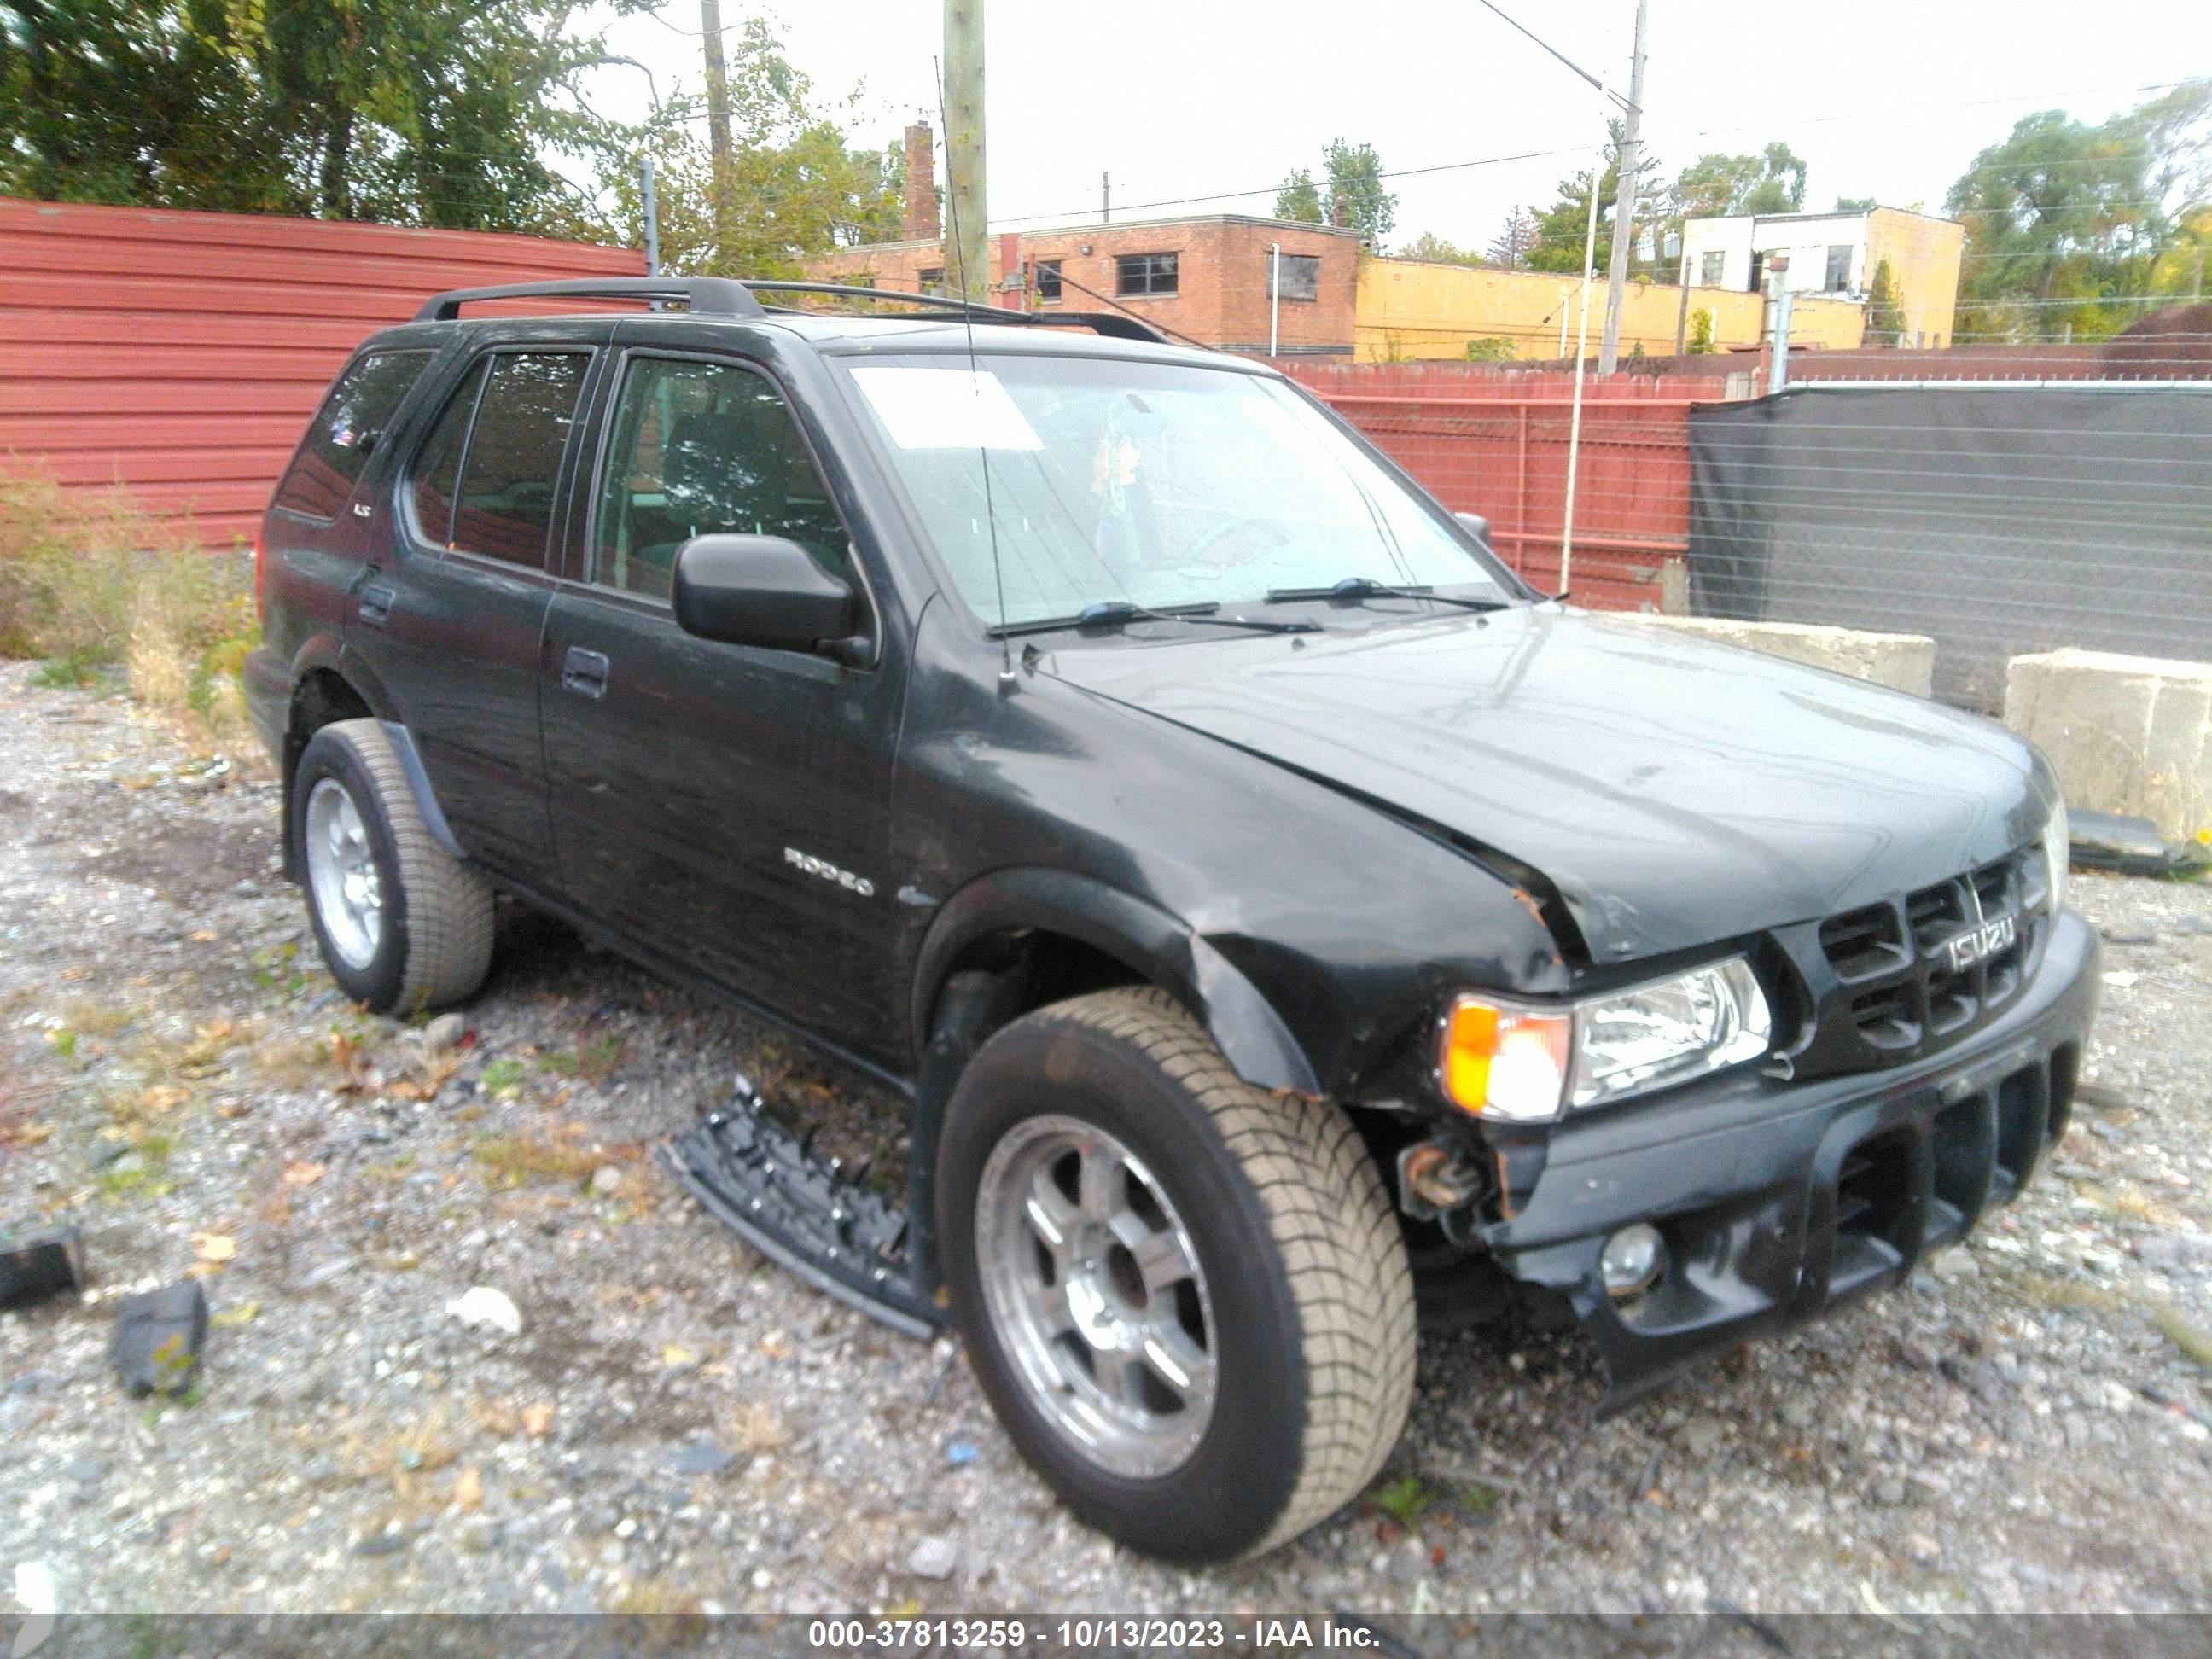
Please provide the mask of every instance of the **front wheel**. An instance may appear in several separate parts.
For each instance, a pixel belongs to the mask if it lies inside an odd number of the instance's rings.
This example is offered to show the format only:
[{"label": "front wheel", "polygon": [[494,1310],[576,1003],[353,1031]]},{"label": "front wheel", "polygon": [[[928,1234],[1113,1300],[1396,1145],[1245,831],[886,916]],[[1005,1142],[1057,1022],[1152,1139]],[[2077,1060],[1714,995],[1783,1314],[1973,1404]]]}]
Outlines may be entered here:
[{"label": "front wheel", "polygon": [[1348,1119],[1328,1103],[1268,1093],[1241,1080],[1193,1018],[1164,992],[1143,988],[1089,994],[1030,1014],[991,1037],[963,1074],[947,1109],[939,1170],[939,1236],[954,1307],[985,1389],[1020,1450],[1081,1518],[1142,1552],[1184,1563],[1222,1562],[1268,1549],[1325,1517],[1365,1486],[1396,1441],[1410,1401],[1415,1352],[1413,1290],[1402,1239],[1376,1168]]}]

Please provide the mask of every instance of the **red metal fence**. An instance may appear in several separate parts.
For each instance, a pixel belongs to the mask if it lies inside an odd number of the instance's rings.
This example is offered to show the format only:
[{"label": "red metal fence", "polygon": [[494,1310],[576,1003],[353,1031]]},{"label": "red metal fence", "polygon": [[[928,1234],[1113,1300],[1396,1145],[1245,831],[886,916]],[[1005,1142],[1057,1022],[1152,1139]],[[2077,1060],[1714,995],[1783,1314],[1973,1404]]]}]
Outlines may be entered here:
[{"label": "red metal fence", "polygon": [[125,485],[143,506],[173,520],[188,515],[201,539],[216,544],[253,533],[276,476],[334,370],[367,333],[410,317],[428,293],[458,286],[644,271],[641,253],[521,236],[209,213],[60,204],[0,198],[0,466],[19,459],[75,486]]},{"label": "red metal fence", "polygon": [[[1539,587],[1553,592],[1559,584],[1573,391],[1571,373],[1480,370],[1447,362],[1358,365],[1278,362],[1280,366],[1358,427],[1455,511],[1479,512],[1491,520],[1493,545],[1508,563]],[[1688,409],[1718,394],[1717,386],[1699,398],[1682,383],[1624,374],[1585,381],[1571,583],[1578,602],[1604,609],[1661,609],[1664,566],[1686,554],[1689,504]]]}]

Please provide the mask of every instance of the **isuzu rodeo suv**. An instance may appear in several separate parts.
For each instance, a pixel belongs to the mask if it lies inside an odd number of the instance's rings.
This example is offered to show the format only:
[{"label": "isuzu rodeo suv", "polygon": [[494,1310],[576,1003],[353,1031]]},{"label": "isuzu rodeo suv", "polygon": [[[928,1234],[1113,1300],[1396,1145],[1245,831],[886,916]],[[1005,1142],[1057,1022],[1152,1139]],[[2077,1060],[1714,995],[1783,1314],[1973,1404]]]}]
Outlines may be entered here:
[{"label": "isuzu rodeo suv", "polygon": [[1625,1401],[1697,1358],[1891,1283],[2015,1194],[2064,1128],[2099,982],[2094,933],[2065,904],[2068,824],[2051,769],[2017,736],[1932,703],[1534,592],[1375,447],[1264,364],[1170,345],[1128,317],[1010,313],[915,299],[863,319],[726,278],[531,284],[595,314],[460,316],[515,290],[459,290],[367,342],[338,376],[276,492],[256,553],[265,641],[246,666],[251,708],[285,779],[285,848],[331,973],[362,1006],[402,1014],[468,998],[486,976],[497,891],[812,1040],[908,1102],[907,1202],[893,1206],[781,1127],[746,1088],[671,1136],[665,1160],[714,1212],[811,1282],[917,1334],[954,1324],[1009,1435],[1078,1516],[1145,1552],[1192,1563],[1245,1556],[1297,1534],[1362,1489],[1402,1429],[1419,1323],[1540,1288],[1570,1305]]}]

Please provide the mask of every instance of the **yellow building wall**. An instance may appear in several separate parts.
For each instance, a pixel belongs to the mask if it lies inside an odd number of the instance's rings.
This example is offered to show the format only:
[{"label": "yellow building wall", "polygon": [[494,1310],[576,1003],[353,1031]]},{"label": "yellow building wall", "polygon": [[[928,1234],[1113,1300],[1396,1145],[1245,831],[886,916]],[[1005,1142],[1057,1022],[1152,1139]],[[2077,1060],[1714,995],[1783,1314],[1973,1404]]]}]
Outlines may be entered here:
[{"label": "yellow building wall", "polygon": [[[1363,362],[1466,357],[1469,340],[1504,340],[1516,359],[1556,360],[1560,355],[1560,322],[1566,324],[1566,353],[1575,352],[1580,323],[1581,283],[1571,276],[1480,269],[1449,264],[1370,257],[1361,261],[1357,291],[1355,352]],[[1626,357],[1639,344],[1647,356],[1672,356],[1682,313],[1682,289],[1674,285],[1631,283],[1626,289],[1620,348]],[[1759,294],[1694,287],[1689,293],[1689,312],[1710,311],[1715,349],[1758,345],[1762,333],[1765,301]],[[1859,344],[1861,307],[1849,301],[1799,301],[1792,327],[1792,343],[1837,347]],[[1606,285],[1601,281],[1590,284],[1589,349],[1595,354],[1602,331]]]},{"label": "yellow building wall", "polygon": [[1905,343],[1933,349],[1952,345],[1965,229],[1959,222],[1883,207],[1870,214],[1864,280],[1870,289],[1877,265],[1886,258],[1891,265],[1893,292],[1906,333]]},{"label": "yellow building wall", "polygon": [[1803,295],[1793,295],[1790,328],[1790,343],[1793,349],[1854,349],[1863,343],[1865,308],[1862,301]]}]

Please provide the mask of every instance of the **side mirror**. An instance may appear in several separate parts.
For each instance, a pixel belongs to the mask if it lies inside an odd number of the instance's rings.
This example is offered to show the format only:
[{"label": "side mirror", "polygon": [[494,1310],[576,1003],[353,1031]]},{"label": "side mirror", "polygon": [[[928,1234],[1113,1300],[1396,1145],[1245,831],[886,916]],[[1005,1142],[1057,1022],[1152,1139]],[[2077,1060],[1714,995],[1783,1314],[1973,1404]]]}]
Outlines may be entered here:
[{"label": "side mirror", "polygon": [[853,641],[859,606],[851,586],[821,568],[800,546],[784,538],[753,534],[716,533],[694,538],[679,547],[674,562],[672,594],[675,618],[684,630],[703,639],[765,648],[825,654],[847,663],[859,659],[866,642]]},{"label": "side mirror", "polygon": [[1485,515],[1462,512],[1454,515],[1460,525],[1472,534],[1476,540],[1487,550],[1495,551],[1492,543],[1490,521]]}]

